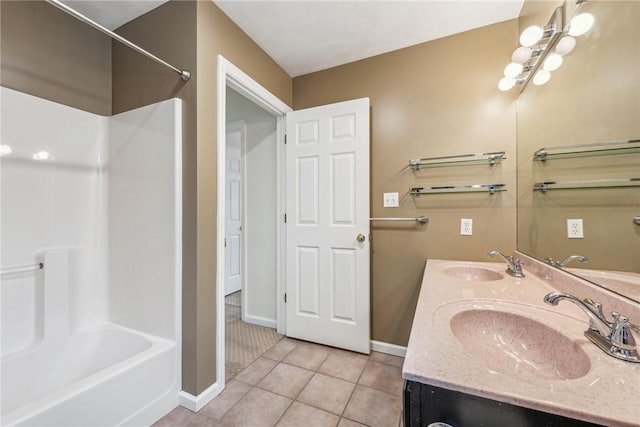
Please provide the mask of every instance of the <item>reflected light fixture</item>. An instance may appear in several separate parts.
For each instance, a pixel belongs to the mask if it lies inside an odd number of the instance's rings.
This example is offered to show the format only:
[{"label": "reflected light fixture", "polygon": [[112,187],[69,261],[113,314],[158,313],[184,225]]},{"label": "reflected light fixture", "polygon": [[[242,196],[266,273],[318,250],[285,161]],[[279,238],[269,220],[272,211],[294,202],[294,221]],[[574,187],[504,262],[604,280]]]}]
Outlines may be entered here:
[{"label": "reflected light fixture", "polygon": [[543,38],[544,34],[544,29],[539,26],[530,26],[523,31],[519,39],[521,45],[525,47],[530,47],[536,44]]},{"label": "reflected light fixture", "polygon": [[543,69],[539,69],[535,74],[533,78],[533,83],[536,85],[542,85],[548,82],[551,76],[550,72],[547,71]]},{"label": "reflected light fixture", "polygon": [[575,36],[583,35],[593,26],[595,19],[591,13],[579,13],[581,8],[588,0],[575,0],[575,6],[573,14],[570,19],[566,19],[567,4],[565,3],[555,9],[545,26],[533,25],[526,28],[519,37],[520,46],[515,49],[511,56],[512,62],[507,65],[504,70],[504,77],[498,82],[498,88],[502,91],[507,91],[518,85],[520,94],[531,80],[536,85],[543,85],[550,80],[551,72],[560,68],[564,61],[563,56],[569,54],[576,46]]},{"label": "reflected light fixture", "polygon": [[12,153],[12,148],[8,145],[0,145],[0,156],[8,155]]},{"label": "reflected light fixture", "polygon": [[594,16],[589,13],[582,13],[572,18],[570,22],[569,27],[568,34],[571,36],[580,36],[584,34],[590,30],[593,25],[594,21]]},{"label": "reflected light fixture", "polygon": [[542,69],[548,72],[557,70],[562,64],[563,62],[563,58],[560,54],[556,53],[553,53],[548,55],[543,64],[543,65]]}]

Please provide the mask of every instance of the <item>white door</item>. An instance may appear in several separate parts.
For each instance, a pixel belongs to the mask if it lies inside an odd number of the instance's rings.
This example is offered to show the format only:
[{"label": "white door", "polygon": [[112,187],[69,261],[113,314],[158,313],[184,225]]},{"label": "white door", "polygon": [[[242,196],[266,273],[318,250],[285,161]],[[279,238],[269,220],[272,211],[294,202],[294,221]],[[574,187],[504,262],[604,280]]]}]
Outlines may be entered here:
[{"label": "white door", "polygon": [[242,248],[241,244],[242,218],[241,214],[242,210],[241,159],[242,130],[235,130],[227,133],[226,148],[226,174],[225,178],[226,182],[225,203],[226,208],[225,223],[225,239],[226,244],[225,259],[225,296],[235,292],[241,290],[241,260]]},{"label": "white door", "polygon": [[369,98],[355,100],[287,113],[286,177],[287,210],[286,239],[286,334],[292,337],[369,354],[370,304],[369,183]]}]

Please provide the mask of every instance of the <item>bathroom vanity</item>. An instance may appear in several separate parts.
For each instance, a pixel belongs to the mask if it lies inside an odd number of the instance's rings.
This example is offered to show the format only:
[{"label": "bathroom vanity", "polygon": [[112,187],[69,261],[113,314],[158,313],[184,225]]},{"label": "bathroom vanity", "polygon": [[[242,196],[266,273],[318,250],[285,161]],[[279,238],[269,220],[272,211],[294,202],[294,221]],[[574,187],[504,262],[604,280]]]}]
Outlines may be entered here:
[{"label": "bathroom vanity", "polygon": [[426,266],[403,368],[404,388],[404,426],[423,426],[440,421],[456,427],[487,426],[640,426],[640,408],[636,403],[640,393],[640,364],[619,360],[606,354],[584,336],[590,319],[577,305],[562,300],[556,307],[543,302],[544,295],[559,291],[601,302],[606,314],[614,310],[626,315],[636,324],[640,318],[640,306],[574,276],[518,253],[517,257],[524,260],[524,278],[515,278],[505,273],[506,264],[439,260],[428,260]]}]

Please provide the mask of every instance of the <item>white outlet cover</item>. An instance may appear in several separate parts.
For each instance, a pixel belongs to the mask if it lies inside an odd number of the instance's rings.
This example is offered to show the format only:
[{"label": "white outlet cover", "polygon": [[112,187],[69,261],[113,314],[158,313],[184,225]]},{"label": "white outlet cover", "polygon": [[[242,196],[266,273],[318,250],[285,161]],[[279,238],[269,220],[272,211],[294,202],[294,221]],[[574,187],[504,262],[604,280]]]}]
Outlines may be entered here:
[{"label": "white outlet cover", "polygon": [[567,234],[568,238],[573,239],[579,239],[584,238],[583,219],[567,219]]},{"label": "white outlet cover", "polygon": [[397,192],[393,192],[391,193],[384,193],[383,196],[383,207],[399,207],[399,193]]},{"label": "white outlet cover", "polygon": [[473,220],[469,218],[461,218],[460,234],[463,235],[472,235],[472,230]]}]

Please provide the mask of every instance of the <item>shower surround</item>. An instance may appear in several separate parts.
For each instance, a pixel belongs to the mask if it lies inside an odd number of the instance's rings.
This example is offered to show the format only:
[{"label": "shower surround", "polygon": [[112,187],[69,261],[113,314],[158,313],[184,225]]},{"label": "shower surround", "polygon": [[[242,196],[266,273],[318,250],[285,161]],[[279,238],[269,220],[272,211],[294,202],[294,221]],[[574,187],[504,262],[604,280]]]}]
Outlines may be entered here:
[{"label": "shower surround", "polygon": [[[1,87],[0,179],[1,225],[0,231],[1,297],[1,350],[0,369],[2,396],[0,420],[1,425],[149,425],[177,405],[181,382],[181,104],[180,100],[169,100],[110,117],[103,117]],[[21,272],[7,268],[41,263],[44,268]]]}]

